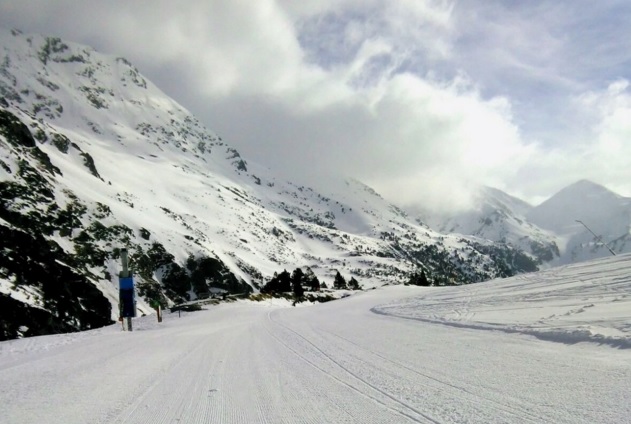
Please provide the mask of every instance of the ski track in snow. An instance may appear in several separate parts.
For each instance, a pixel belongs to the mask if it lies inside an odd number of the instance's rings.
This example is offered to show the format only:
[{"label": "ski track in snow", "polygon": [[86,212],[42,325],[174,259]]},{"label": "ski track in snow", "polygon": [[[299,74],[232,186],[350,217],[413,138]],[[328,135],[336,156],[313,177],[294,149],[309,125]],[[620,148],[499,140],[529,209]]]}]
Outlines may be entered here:
[{"label": "ski track in snow", "polygon": [[[119,325],[81,333],[0,342],[0,424],[47,423],[293,423],[304,424],[329,423],[627,423],[631,414],[631,361],[628,350],[597,342],[596,334],[568,343],[577,328],[616,332],[618,340],[624,341],[624,320],[629,325],[627,265],[631,258],[623,257],[465,287],[447,288],[392,287],[361,292],[339,301],[298,308],[243,302],[214,306],[203,312],[165,315],[165,321],[159,325],[152,316],[135,319],[134,332],[122,332]],[[529,332],[553,330],[559,334],[554,343],[533,337]],[[480,331],[500,328],[501,317],[510,331]]]},{"label": "ski track in snow", "polygon": [[[311,354],[315,356],[315,360],[312,360],[277,337],[270,333],[276,340],[311,366],[341,384],[372,400],[376,403],[414,422],[424,422],[415,416],[423,417],[430,422],[437,423],[439,422],[389,394],[352,371],[344,365],[301,334],[284,325],[278,324],[284,329],[288,330],[293,337],[297,337],[297,343],[294,341],[294,346],[301,343],[307,343],[303,347],[303,351],[307,351],[311,350]],[[343,371],[344,377],[337,376],[322,363],[323,360],[333,367]],[[393,401],[396,406],[389,406]],[[352,383],[359,383],[359,387]],[[347,381],[349,375],[351,382]]]},{"label": "ski track in snow", "polygon": [[340,339],[349,345],[354,346],[350,349],[356,350],[359,349],[364,351],[369,355],[376,358],[369,363],[362,361],[367,365],[375,364],[380,362],[383,364],[390,364],[395,367],[401,369],[400,375],[407,373],[420,377],[419,381],[424,381],[420,384],[426,389],[444,391],[450,390],[455,393],[454,397],[459,402],[466,402],[474,405],[487,403],[485,409],[489,407],[493,410],[504,412],[514,415],[530,422],[541,422],[544,418],[532,414],[525,408],[515,408],[510,405],[506,405],[496,401],[491,398],[486,398],[465,388],[453,384],[440,378],[421,372],[410,366],[400,363],[369,349],[367,349],[339,335],[332,334],[330,335]]}]

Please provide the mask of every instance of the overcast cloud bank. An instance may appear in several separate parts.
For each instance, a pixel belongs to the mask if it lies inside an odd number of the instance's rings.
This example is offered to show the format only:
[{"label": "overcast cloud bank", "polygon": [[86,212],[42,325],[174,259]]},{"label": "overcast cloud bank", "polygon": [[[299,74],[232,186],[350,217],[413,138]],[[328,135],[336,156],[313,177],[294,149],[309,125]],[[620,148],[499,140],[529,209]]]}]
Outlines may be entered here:
[{"label": "overcast cloud bank", "polygon": [[57,36],[90,45],[103,52],[127,57],[149,78],[242,152],[246,159],[264,164],[291,178],[318,185],[334,174],[353,176],[368,183],[389,198],[403,204],[451,208],[468,204],[470,190],[479,185],[491,185],[535,203],[578,179],[588,178],[627,196],[631,194],[631,90],[629,84],[631,64],[631,5],[624,1],[536,1],[509,6],[500,1],[461,3],[440,0],[387,2],[383,1],[239,1],[131,2],[0,0],[0,25]]}]

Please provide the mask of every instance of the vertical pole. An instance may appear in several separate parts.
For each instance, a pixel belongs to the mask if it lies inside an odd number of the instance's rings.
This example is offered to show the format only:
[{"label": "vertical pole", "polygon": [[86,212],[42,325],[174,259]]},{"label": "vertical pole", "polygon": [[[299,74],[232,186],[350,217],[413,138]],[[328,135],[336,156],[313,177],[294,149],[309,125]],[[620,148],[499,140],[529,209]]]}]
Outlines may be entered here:
[{"label": "vertical pole", "polygon": [[121,249],[120,253],[122,266],[122,269],[119,275],[119,288],[120,290],[119,295],[120,315],[124,331],[126,326],[128,331],[133,331],[132,322],[132,316],[135,316],[136,307],[133,278],[128,266],[128,253],[126,249]]},{"label": "vertical pole", "polygon": [[121,254],[122,270],[121,277],[129,277],[128,260],[128,254],[127,249],[121,249]]},{"label": "vertical pole", "polygon": [[[122,276],[125,277],[129,277],[128,262],[128,253],[126,249],[122,249],[121,251],[122,271]],[[128,331],[132,331],[132,324],[131,319],[130,317],[126,317],[127,325],[127,329]]]}]

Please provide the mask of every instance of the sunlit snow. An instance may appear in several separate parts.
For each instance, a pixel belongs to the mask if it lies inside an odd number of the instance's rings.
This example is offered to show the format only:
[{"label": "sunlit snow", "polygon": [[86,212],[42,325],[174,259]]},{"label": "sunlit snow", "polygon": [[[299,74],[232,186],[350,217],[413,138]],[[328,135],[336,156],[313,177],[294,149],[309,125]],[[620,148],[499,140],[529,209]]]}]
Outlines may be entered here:
[{"label": "sunlit snow", "polygon": [[0,343],[1,423],[143,423],[147,422],[224,423],[401,423],[410,422],[423,423],[627,423],[631,413],[631,291],[631,256],[625,255],[512,278],[453,288],[387,287],[357,293],[337,301],[292,309],[288,302],[240,302],[213,306],[196,313],[167,313],[161,325],[151,316],[134,319],[135,332],[123,332],[119,324],[83,333],[28,338]]}]

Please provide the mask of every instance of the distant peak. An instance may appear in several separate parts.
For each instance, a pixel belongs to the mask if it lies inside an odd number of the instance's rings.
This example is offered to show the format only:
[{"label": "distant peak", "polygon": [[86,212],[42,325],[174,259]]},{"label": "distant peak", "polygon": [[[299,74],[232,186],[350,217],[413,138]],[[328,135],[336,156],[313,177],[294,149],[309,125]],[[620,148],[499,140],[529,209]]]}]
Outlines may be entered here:
[{"label": "distant peak", "polygon": [[611,197],[618,197],[620,196],[610,190],[606,187],[602,185],[586,179],[582,179],[564,188],[557,193],[553,198],[559,196],[567,196],[569,195],[574,196],[583,197],[587,195],[591,196],[596,195],[602,196],[603,195]]},{"label": "distant peak", "polygon": [[608,190],[603,186],[601,185],[586,179],[582,179],[572,184],[566,188],[598,188]]}]

